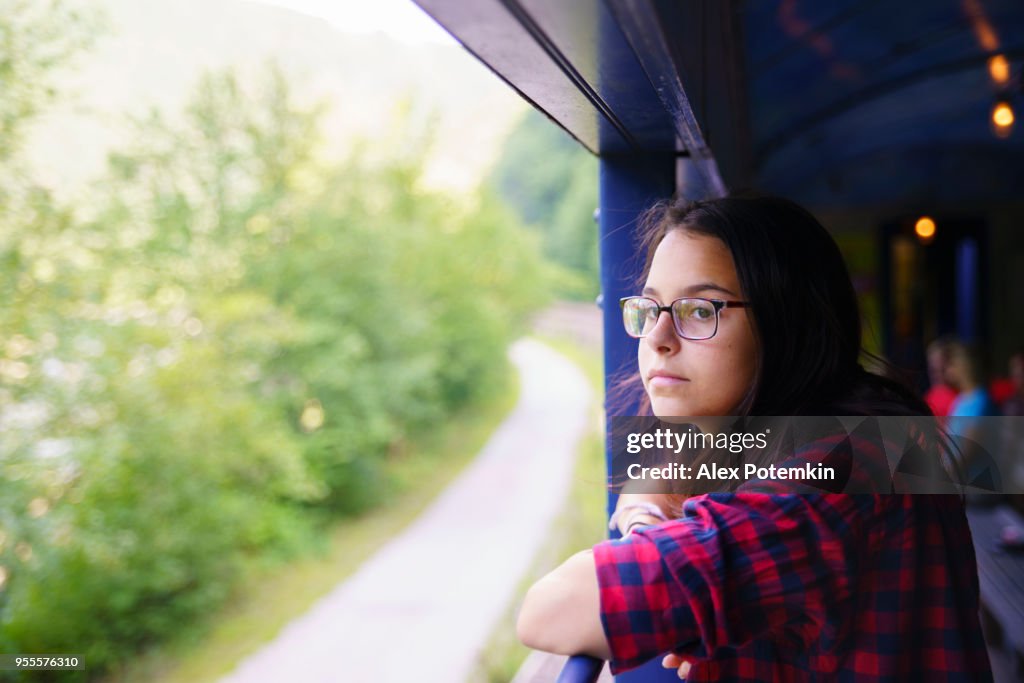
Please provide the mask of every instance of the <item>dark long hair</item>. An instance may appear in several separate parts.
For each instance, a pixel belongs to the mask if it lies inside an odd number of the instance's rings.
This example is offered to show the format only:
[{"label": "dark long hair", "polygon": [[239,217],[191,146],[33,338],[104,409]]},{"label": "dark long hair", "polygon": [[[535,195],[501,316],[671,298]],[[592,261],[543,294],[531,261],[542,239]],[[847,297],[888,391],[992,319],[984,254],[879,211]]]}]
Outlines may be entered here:
[{"label": "dark long hair", "polygon": [[[844,260],[833,238],[811,213],[791,201],[777,197],[748,195],[698,201],[674,199],[656,204],[640,221],[640,250],[647,256],[640,282],[646,280],[656,248],[671,230],[682,230],[719,238],[731,252],[744,298],[749,301],[758,351],[756,379],[736,412],[741,415],[932,415],[924,401],[900,382],[865,370],[861,364],[861,319],[856,295]],[[627,380],[635,389],[636,380]]]},{"label": "dark long hair", "polygon": [[[645,282],[657,247],[670,231],[683,230],[720,239],[732,254],[744,300],[749,301],[757,350],[755,380],[734,414],[747,421],[765,416],[932,416],[929,406],[903,382],[864,369],[862,357],[895,376],[897,371],[879,358],[864,353],[861,347],[862,326],[857,298],[845,262],[834,239],[811,213],[787,199],[760,195],[744,195],[703,201],[669,200],[653,206],[640,221],[640,252],[646,258],[637,289]],[[650,414],[650,404],[637,371],[622,372],[609,395],[609,408],[616,413],[616,404],[640,405],[642,414]],[[914,437],[939,455],[937,465],[959,481],[960,467],[947,439],[926,420],[924,431]],[[719,485],[689,482],[668,503],[676,512],[688,495],[722,489]],[[786,452],[765,452],[757,464],[764,464],[786,456]],[[695,463],[722,455],[709,452],[699,455]]]}]

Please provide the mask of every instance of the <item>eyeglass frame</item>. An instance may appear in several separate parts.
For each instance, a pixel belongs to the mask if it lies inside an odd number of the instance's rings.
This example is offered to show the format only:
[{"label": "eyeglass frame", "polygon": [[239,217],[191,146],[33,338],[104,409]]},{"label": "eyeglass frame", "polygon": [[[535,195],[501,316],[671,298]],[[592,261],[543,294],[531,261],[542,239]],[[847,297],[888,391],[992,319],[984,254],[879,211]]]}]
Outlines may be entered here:
[{"label": "eyeglass frame", "polygon": [[[620,298],[620,308],[624,313],[626,302],[632,300],[645,299],[657,305],[657,314],[655,321],[659,320],[662,312],[668,312],[673,324],[673,329],[678,337],[692,341],[703,341],[716,337],[719,326],[721,310],[727,308],[747,308],[751,306],[751,302],[734,300],[709,299],[701,297],[681,297],[672,301],[667,305],[661,305],[659,301],[649,296],[637,295]],[[700,301],[710,303],[715,311],[715,329],[709,336],[695,338],[684,335],[681,331],[681,325],[674,310],[674,305],[681,301]],[[630,333],[623,317],[623,325],[628,336],[635,339],[641,339],[647,337],[651,333],[635,336]]]}]

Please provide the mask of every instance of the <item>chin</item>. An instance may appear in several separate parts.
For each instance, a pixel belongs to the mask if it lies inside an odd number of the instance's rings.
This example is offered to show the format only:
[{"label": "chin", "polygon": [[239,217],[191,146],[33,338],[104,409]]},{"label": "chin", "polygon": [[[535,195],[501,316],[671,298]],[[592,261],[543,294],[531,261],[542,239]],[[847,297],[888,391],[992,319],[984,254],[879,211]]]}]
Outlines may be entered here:
[{"label": "chin", "polygon": [[695,407],[688,403],[674,400],[663,400],[653,399],[651,403],[652,410],[656,417],[686,417],[699,415]]}]

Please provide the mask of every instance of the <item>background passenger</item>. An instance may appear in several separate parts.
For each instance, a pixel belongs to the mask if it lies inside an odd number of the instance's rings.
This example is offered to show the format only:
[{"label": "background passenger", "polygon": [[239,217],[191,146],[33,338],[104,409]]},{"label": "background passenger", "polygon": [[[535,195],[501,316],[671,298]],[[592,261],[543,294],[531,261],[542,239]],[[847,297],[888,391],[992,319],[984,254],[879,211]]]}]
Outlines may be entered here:
[{"label": "background passenger", "polygon": [[942,337],[929,344],[926,353],[929,387],[924,396],[926,402],[936,417],[943,417],[949,414],[952,405],[957,395],[956,390],[949,385],[945,375],[948,357],[950,338]]}]

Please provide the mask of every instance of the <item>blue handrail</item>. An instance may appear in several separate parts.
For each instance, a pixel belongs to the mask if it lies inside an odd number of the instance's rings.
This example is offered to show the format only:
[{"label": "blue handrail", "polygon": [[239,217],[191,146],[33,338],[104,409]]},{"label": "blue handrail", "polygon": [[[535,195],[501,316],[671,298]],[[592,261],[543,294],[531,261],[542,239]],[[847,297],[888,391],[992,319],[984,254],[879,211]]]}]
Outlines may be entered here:
[{"label": "blue handrail", "polygon": [[598,679],[605,664],[603,660],[584,655],[576,655],[569,658],[557,678],[556,683],[595,683]]}]

